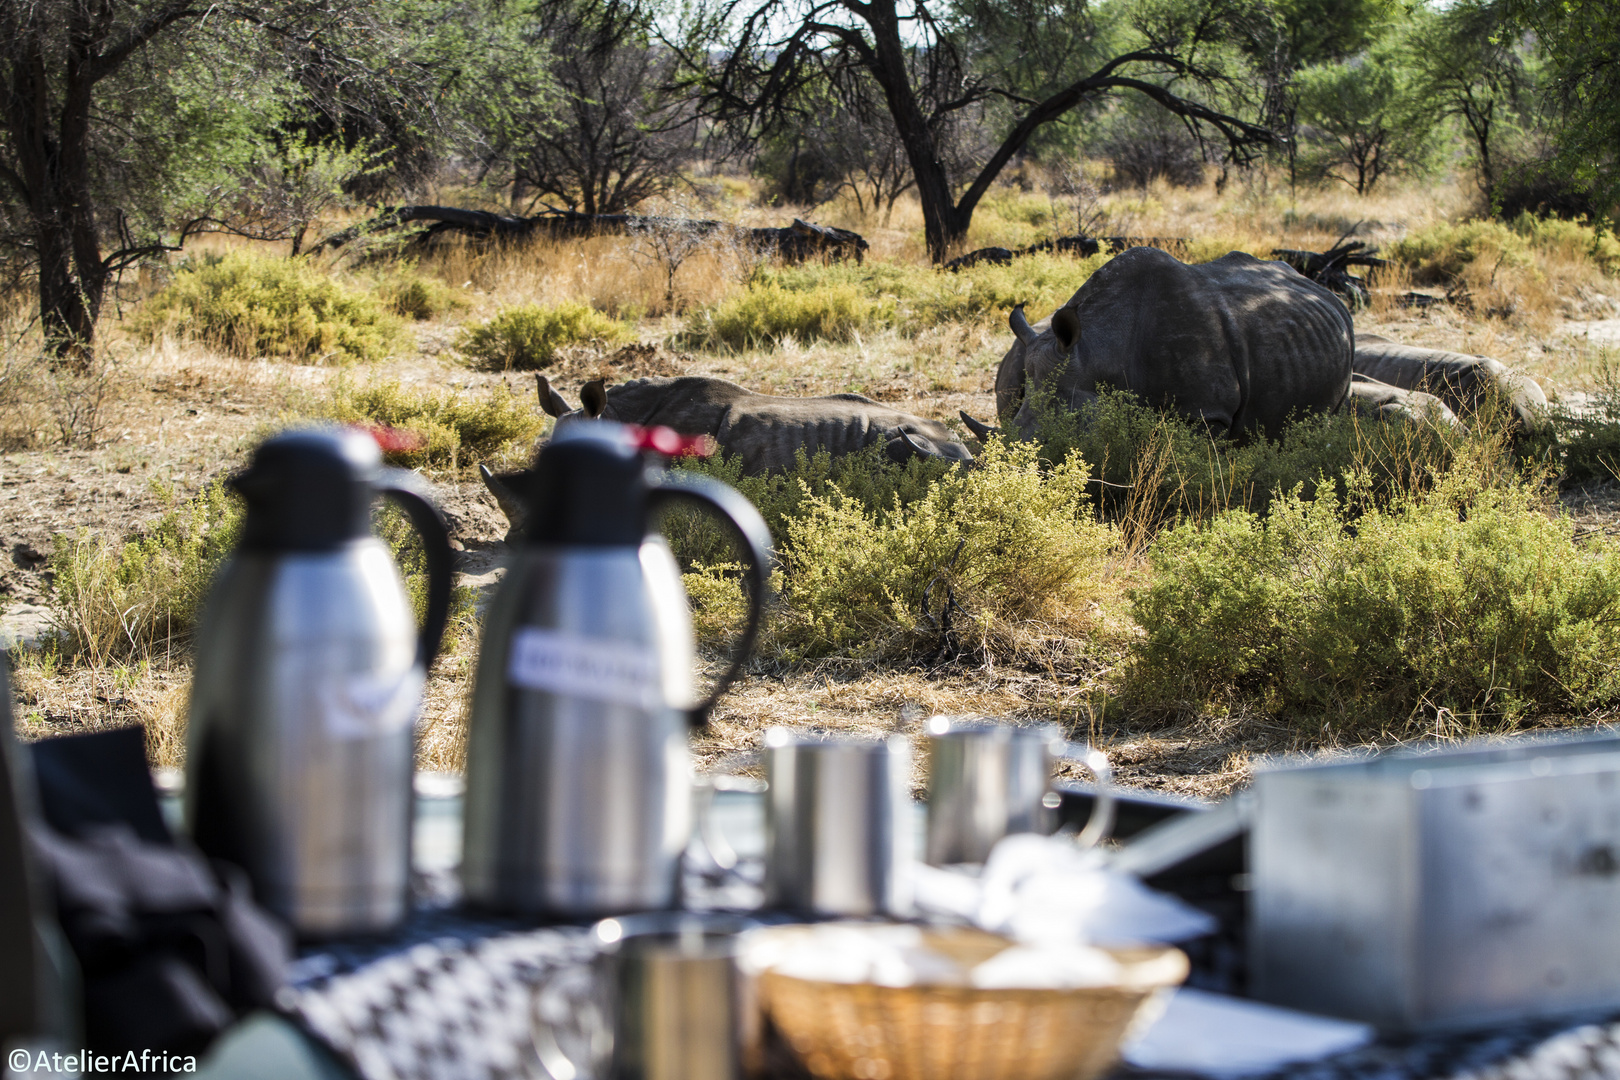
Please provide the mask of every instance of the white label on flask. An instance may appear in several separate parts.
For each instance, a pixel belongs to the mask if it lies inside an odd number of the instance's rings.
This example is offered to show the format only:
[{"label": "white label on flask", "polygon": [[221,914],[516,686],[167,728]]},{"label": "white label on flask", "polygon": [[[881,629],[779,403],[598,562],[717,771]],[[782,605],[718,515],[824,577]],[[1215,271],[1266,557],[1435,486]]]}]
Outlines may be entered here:
[{"label": "white label on flask", "polygon": [[509,683],[522,688],[649,709],[664,705],[661,668],[656,651],[644,644],[605,639],[586,638],[552,630],[524,627],[514,633],[508,667]]},{"label": "white label on flask", "polygon": [[419,709],[425,678],[422,668],[414,665],[400,672],[348,674],[316,682],[313,688],[329,737],[344,741],[386,735],[410,726]]}]

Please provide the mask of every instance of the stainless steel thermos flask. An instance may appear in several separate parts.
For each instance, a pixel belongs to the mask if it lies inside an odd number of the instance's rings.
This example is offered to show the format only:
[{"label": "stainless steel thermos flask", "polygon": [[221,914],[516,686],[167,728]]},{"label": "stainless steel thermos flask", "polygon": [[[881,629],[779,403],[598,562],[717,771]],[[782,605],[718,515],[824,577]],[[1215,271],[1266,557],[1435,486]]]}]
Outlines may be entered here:
[{"label": "stainless steel thermos flask", "polygon": [[[758,513],[743,496],[718,481],[658,467],[642,452],[633,428],[603,422],[568,426],[549,442],[528,472],[504,478],[528,512],[486,619],[470,720],[462,875],[467,898],[476,904],[529,914],[595,916],[671,907],[677,902],[680,859],[691,833],[692,785],[687,739],[740,669],[757,629],[768,564],[769,535]],[[662,537],[651,531],[653,514],[676,500],[703,504],[741,537],[751,608],[735,657],[706,700],[695,703],[693,630],[677,563]]]},{"label": "stainless steel thermos flask", "polygon": [[[213,585],[199,630],[189,721],[186,799],[192,837],[205,852],[245,868],[259,900],[304,936],[373,931],[396,925],[407,914],[415,725],[426,672],[438,649],[448,614],[452,560],[444,524],[410,472],[383,468],[377,444],[364,431],[332,427],[292,430],[260,445],[248,469],[230,481],[247,503],[241,539]],[[426,626],[419,631],[389,548],[371,532],[371,509],[378,494],[398,503],[423,538],[429,575]]]}]

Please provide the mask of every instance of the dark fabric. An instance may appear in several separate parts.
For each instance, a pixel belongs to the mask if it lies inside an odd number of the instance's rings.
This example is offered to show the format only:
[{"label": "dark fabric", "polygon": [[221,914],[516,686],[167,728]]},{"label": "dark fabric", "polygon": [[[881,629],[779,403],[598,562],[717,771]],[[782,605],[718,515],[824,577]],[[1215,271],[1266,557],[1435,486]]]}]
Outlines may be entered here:
[{"label": "dark fabric", "polygon": [[173,839],[163,819],[146,761],[144,729],[134,726],[87,734],[42,740],[31,745],[41,811],[53,830],[72,836],[88,825],[121,823],[130,827],[141,839],[154,843],[173,843]]},{"label": "dark fabric", "polygon": [[54,890],[58,919],[83,971],[87,1048],[98,1053],[149,1050],[197,1054],[240,1013],[273,1005],[290,957],[290,935],[251,900],[244,875],[234,868],[214,865],[189,845],[176,842],[164,826],[145,762],[141,729],[128,729],[133,735],[110,741],[105,733],[51,740],[33,746],[43,820],[29,831],[34,854]]}]

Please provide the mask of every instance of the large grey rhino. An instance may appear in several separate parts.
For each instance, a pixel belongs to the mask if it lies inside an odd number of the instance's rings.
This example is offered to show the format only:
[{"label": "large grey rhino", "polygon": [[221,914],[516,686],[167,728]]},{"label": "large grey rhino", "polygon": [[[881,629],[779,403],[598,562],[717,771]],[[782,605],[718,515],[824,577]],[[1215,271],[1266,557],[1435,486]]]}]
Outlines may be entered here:
[{"label": "large grey rhino", "polygon": [[1285,264],[1234,252],[1206,264],[1186,265],[1160,249],[1143,247],[1125,250],[1094,273],[1048,321],[1032,326],[1019,306],[1009,320],[1017,339],[1003,360],[996,377],[997,408],[1003,424],[1022,437],[1032,437],[1037,423],[1034,389],[1056,374],[1055,403],[1074,410],[1093,400],[1104,385],[1130,391],[1152,404],[1173,408],[1222,435],[1276,434],[1291,414],[1335,411],[1345,403],[1351,383],[1353,328],[1349,313],[1334,295]]},{"label": "large grey rhino", "polygon": [[[542,374],[537,380],[541,408],[563,425],[596,418],[643,426],[665,426],[685,435],[709,435],[724,454],[741,456],[743,475],[756,475],[792,468],[799,450],[810,456],[824,450],[836,456],[881,444],[891,461],[923,456],[964,463],[972,461],[972,452],[943,424],[895,410],[858,394],[797,398],[760,394],[725,380],[701,376],[642,378],[609,388],[599,379],[582,387],[580,408],[572,408]],[[481,474],[511,523],[517,527],[522,512],[501,479],[481,466]]]}]

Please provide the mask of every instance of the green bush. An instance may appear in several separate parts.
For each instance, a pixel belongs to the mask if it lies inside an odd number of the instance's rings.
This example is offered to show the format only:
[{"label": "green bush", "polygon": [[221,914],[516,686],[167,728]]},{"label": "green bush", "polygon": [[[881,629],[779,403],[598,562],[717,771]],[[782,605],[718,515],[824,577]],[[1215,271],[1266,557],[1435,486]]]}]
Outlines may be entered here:
[{"label": "green bush", "polygon": [[1391,244],[1385,254],[1410,268],[1415,282],[1422,284],[1446,283],[1456,278],[1469,264],[1482,261],[1493,268],[1498,264],[1510,267],[1531,265],[1536,254],[1558,256],[1573,261],[1588,261],[1607,274],[1620,273],[1620,240],[1583,223],[1523,214],[1509,224],[1489,219],[1432,225]]},{"label": "green bush", "polygon": [[123,542],[110,541],[86,529],[55,535],[50,565],[53,573],[50,602],[66,635],[68,651],[96,663],[148,659],[160,645],[167,649],[185,648],[217,568],[236,542],[242,519],[242,502],[218,480],[194,498],[172,509],[143,534]]},{"label": "green bush", "polygon": [[892,303],[868,299],[849,284],[833,284],[806,291],[790,290],[770,281],[750,285],[746,290],[694,315],[683,339],[698,347],[742,349],[774,346],[789,338],[802,342],[827,341],[843,342],[892,322]]},{"label": "green bush", "polygon": [[388,309],[397,315],[417,321],[429,321],[466,308],[468,303],[461,293],[439,278],[406,271],[383,280],[378,287],[378,293]]},{"label": "green bush", "polygon": [[1620,369],[1606,363],[1599,371],[1597,389],[1593,396],[1593,407],[1578,417],[1566,409],[1555,409],[1552,418],[1566,479],[1574,483],[1594,479],[1611,480],[1620,478]]},{"label": "green bush", "polygon": [[1409,268],[1415,283],[1428,285],[1448,283],[1458,277],[1467,266],[1485,259],[1487,265],[1525,266],[1531,262],[1531,245],[1527,239],[1505,224],[1490,220],[1476,220],[1456,223],[1438,223],[1406,236],[1390,245],[1386,252],[1387,257]]},{"label": "green bush", "polygon": [[1036,439],[1049,461],[1077,453],[1093,466],[1101,493],[1100,505],[1109,517],[1130,518],[1137,529],[1151,531],[1164,521],[1186,517],[1199,521],[1216,512],[1240,508],[1264,515],[1277,494],[1299,488],[1308,500],[1324,481],[1340,498],[1348,495],[1347,478],[1358,471],[1370,477],[1369,496],[1382,503],[1399,494],[1425,489],[1450,469],[1461,453],[1489,466],[1490,475],[1503,483],[1517,480],[1506,428],[1479,422],[1469,431],[1349,414],[1310,414],[1287,424],[1274,441],[1258,437],[1243,441],[1212,438],[1207,431],[1176,415],[1145,405],[1129,393],[1104,389],[1095,400],[1076,412],[1054,406],[1056,379],[1050,379],[1036,393]]},{"label": "green bush", "polygon": [[266,257],[237,252],[183,264],[170,284],[144,303],[132,326],[148,342],[168,333],[192,338],[241,357],[278,356],[306,362],[374,361],[387,357],[401,337],[401,324],[372,295],[345,287],[304,260]]},{"label": "green bush", "polygon": [[1551,515],[1534,487],[1494,485],[1471,468],[1459,468],[1440,481],[1432,492],[1365,509],[1351,522],[1343,504],[1329,491],[1308,502],[1296,493],[1280,501],[1265,520],[1243,509],[1222,513],[1205,525],[1184,524],[1166,532],[1152,545],[1153,584],[1132,594],[1133,614],[1143,630],[1126,677],[1126,691],[1141,702],[1165,704],[1249,702],[1276,715],[1336,719],[1371,731],[1411,734],[1420,711],[1442,709],[1512,721],[1530,710],[1585,709],[1620,695],[1620,640],[1611,629],[1620,612],[1620,547],[1576,547],[1569,522]]},{"label": "green bush", "polygon": [[[739,490],[760,510],[779,552],[788,541],[788,525],[811,500],[839,492],[843,498],[857,501],[868,514],[876,515],[898,506],[910,506],[927,494],[933,484],[954,468],[944,460],[913,457],[901,465],[888,460],[882,447],[876,446],[836,457],[823,450],[809,457],[800,449],[793,469],[762,476],[743,476],[741,456],[678,459],[674,466],[714,478]],[[734,554],[728,534],[705,513],[678,508],[668,514],[663,528],[682,564],[725,562]]]},{"label": "green bush", "polygon": [[765,269],[757,273],[743,292],[690,316],[681,340],[690,347],[739,349],[771,346],[788,337],[804,342],[819,340],[848,341],[856,335],[889,328],[910,336],[944,323],[981,321],[1004,327],[1008,313],[1019,301],[1027,304],[1033,318],[1041,318],[1063,304],[1108,257],[1100,256],[1082,260],[1049,253],[1024,257],[1002,266],[984,264],[952,275],[927,267],[888,263],[816,265]]},{"label": "green bush", "polygon": [[[1016,654],[1025,638],[1057,631],[1073,639],[1088,624],[1113,542],[1113,530],[1095,521],[1085,491],[1088,470],[1076,457],[1044,470],[1032,446],[997,444],[988,449],[977,469],[949,469],[928,482],[920,468],[859,466],[846,473],[851,490],[827,480],[821,494],[810,493],[811,479],[798,484],[797,502],[778,513],[781,599],[767,631],[772,647],[787,659],[840,655],[866,657],[904,654],[952,638],[958,648]],[[699,563],[687,577],[695,597],[733,619],[740,608],[723,563]]]},{"label": "green bush", "polygon": [[321,417],[345,423],[380,424],[420,438],[419,448],[389,452],[385,455],[391,463],[411,467],[463,467],[496,459],[516,447],[526,451],[544,431],[546,418],[502,383],[484,396],[410,389],[395,381],[356,389],[339,382],[331,398],[316,411]]},{"label": "green bush", "polygon": [[545,368],[555,361],[561,348],[592,341],[615,343],[627,340],[632,336],[624,325],[582,303],[566,302],[555,307],[532,304],[501,309],[495,317],[463,332],[457,342],[457,348],[478,363],[497,370],[531,370]]}]

